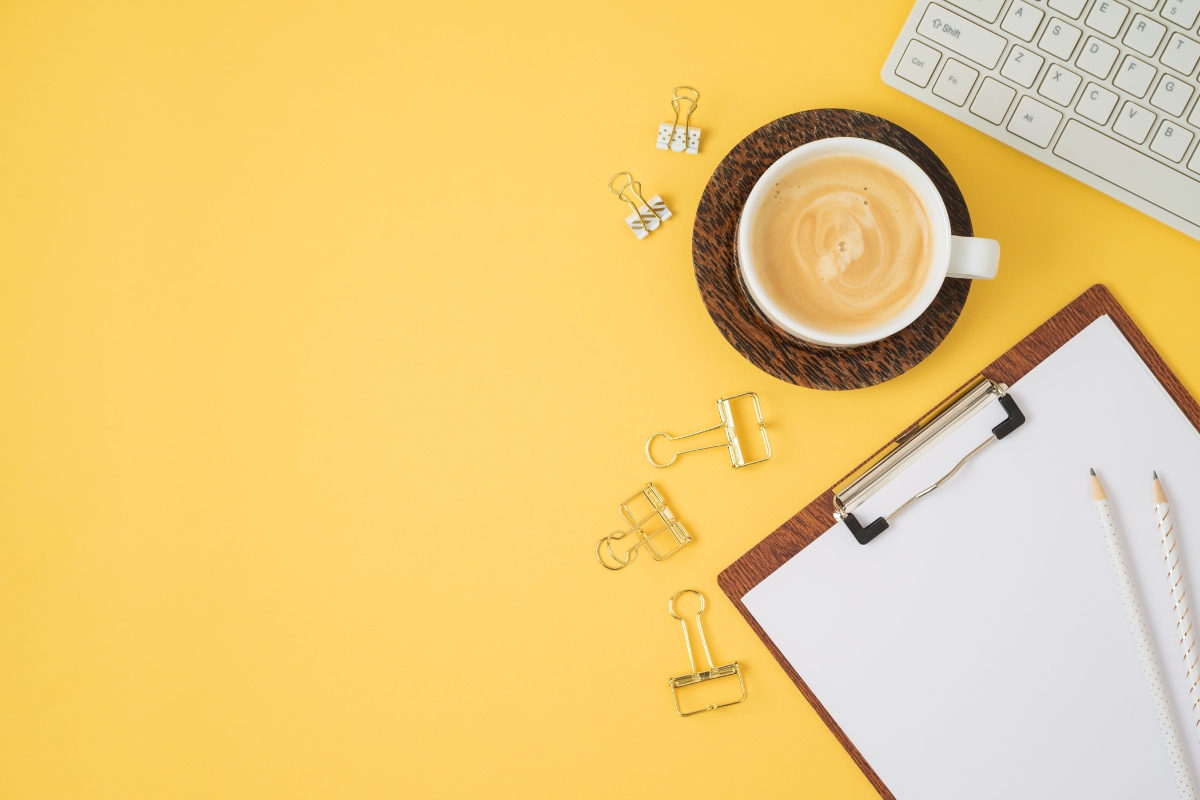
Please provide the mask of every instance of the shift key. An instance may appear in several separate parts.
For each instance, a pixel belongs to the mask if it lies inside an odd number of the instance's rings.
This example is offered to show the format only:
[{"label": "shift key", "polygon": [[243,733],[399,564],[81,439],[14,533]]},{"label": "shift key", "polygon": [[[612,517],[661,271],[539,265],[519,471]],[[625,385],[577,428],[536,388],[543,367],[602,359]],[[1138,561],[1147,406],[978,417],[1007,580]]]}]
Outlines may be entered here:
[{"label": "shift key", "polygon": [[1006,40],[971,21],[936,4],[930,4],[917,28],[919,34],[989,69],[995,68],[1006,45]]}]

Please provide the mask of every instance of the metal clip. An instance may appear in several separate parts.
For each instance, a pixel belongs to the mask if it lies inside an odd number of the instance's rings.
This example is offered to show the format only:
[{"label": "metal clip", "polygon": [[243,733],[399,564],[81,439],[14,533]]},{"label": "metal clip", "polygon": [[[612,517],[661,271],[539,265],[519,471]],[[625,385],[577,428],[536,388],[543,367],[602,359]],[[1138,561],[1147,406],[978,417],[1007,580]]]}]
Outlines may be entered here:
[{"label": "metal clip", "polygon": [[[680,716],[685,717],[744,702],[746,698],[746,690],[738,661],[718,667],[714,665],[706,640],[700,617],[705,608],[705,598],[699,591],[687,589],[676,593],[668,602],[668,610],[672,617],[680,621],[692,671],[690,674],[670,678],[669,682],[676,711]],[[738,676],[741,693],[740,699],[722,703],[713,703],[697,710],[685,712],[680,707],[678,693],[679,688],[729,676]],[[685,593],[695,594],[700,600],[700,607],[695,616],[695,623],[703,650],[709,666],[708,670],[697,672],[686,621],[674,612],[673,605],[676,598]]]},{"label": "metal clip", "polygon": [[[690,126],[691,117],[698,105],[699,93],[696,89],[686,86],[678,86],[673,91],[671,103],[674,113],[673,123],[660,123],[656,145],[658,149],[698,154],[701,130]],[[684,123],[680,125],[681,102],[688,105]]]},{"label": "metal clip", "polygon": [[[628,525],[629,529],[615,531],[597,542],[595,551],[597,559],[604,568],[615,571],[622,569],[636,560],[639,548],[644,547],[654,560],[660,561],[666,559],[690,542],[692,538],[668,508],[661,495],[651,482],[641,490],[625,500],[619,507],[619,512]],[[641,496],[650,504],[650,512],[639,518],[630,509],[630,503]],[[624,559],[613,550],[612,543],[632,534],[636,542],[624,552]],[[668,549],[662,551],[653,540],[663,533],[669,533],[675,544]],[[606,562],[601,552],[602,545],[617,567]],[[663,523],[651,531],[647,531],[648,523],[655,521]]]},{"label": "metal clip", "polygon": [[[733,468],[738,468],[768,460],[772,453],[758,396],[753,391],[719,399],[717,405],[721,422],[717,425],[689,434],[677,437],[664,433],[654,433],[645,443],[645,453],[649,463],[658,468],[665,468],[673,464],[679,455],[722,447],[728,448]],[[748,396],[753,400],[759,430],[765,449],[765,455],[761,458],[751,461],[746,461],[737,434],[729,401]],[[677,441],[713,431],[722,428],[726,439],[726,444],[715,444],[681,451],[675,454],[670,461],[663,463],[656,462],[651,455],[651,444],[655,438],[661,436],[670,441]]]},{"label": "metal clip", "polygon": [[[919,499],[938,489],[960,471],[965,464],[992,443],[1006,437],[1026,422],[1024,415],[1004,385],[981,376],[973,385],[941,409],[906,432],[894,442],[894,446],[843,488],[835,487],[833,498],[835,520],[844,522],[859,543],[867,544],[888,528],[893,519]],[[992,435],[960,459],[954,467],[931,484],[915,494],[890,513],[864,525],[856,518],[853,512],[894,478],[993,401],[998,401],[1008,417],[992,429]]]},{"label": "metal clip", "polygon": [[[650,231],[657,229],[661,223],[672,216],[661,196],[655,195],[647,200],[641,195],[641,182],[634,180],[630,172],[619,172],[612,176],[608,184],[608,190],[616,195],[627,204],[632,213],[624,220],[639,240],[644,239]],[[618,189],[613,186],[621,177],[626,180]]]}]

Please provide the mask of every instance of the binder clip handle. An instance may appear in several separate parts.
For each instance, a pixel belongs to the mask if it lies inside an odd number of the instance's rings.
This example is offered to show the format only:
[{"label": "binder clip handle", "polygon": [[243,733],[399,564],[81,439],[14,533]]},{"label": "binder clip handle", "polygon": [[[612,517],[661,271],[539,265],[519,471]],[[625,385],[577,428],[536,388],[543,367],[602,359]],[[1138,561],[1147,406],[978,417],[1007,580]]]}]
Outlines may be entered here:
[{"label": "binder clip handle", "polygon": [[[626,559],[622,560],[612,548],[612,540],[625,537],[630,531],[616,531],[600,539],[597,543],[595,550],[596,557],[601,566],[612,571],[618,571],[630,565],[636,560],[642,541],[630,548],[626,553]],[[602,544],[607,551],[610,557],[618,566],[612,566],[602,557],[601,548]]]},{"label": "binder clip handle", "polygon": [[[640,181],[636,181],[627,170],[613,175],[608,182],[608,190],[626,203],[634,215],[641,216],[640,207],[646,207],[652,215],[661,222],[663,217],[642,195]],[[625,178],[624,182],[619,189],[613,187],[619,178]],[[626,196],[627,192],[631,196]]]},{"label": "binder clip handle", "polygon": [[728,447],[726,443],[721,443],[679,451],[666,463],[660,463],[654,460],[651,454],[651,445],[654,439],[661,436],[670,441],[678,441],[720,429],[724,425],[718,425],[678,437],[672,436],[666,433],[658,432],[648,438],[645,444],[645,454],[650,464],[658,468],[666,468],[673,464],[680,455],[716,448]]},{"label": "binder clip handle", "polygon": [[694,106],[698,104],[700,94],[695,88],[684,85],[676,87],[673,91],[672,100],[672,105],[677,105],[679,100],[684,100],[689,102]]},{"label": "binder clip handle", "polygon": [[685,128],[690,124],[690,119],[697,107],[700,94],[697,90],[692,87],[682,85],[674,88],[672,96],[671,105],[675,114],[672,129],[672,135],[675,128],[679,125],[680,105],[681,101],[686,102],[688,106],[684,124]]},{"label": "binder clip handle", "polygon": [[697,590],[685,589],[678,592],[668,600],[668,610],[671,616],[681,622],[685,644],[693,674],[697,673],[692,650],[686,620],[675,612],[673,606],[676,599],[681,595],[690,593],[697,596],[700,601],[700,606],[694,617],[698,633],[710,670],[715,669],[708,647],[700,618],[706,606],[705,597]]},{"label": "binder clip handle", "polygon": [[669,599],[668,604],[668,610],[671,616],[677,620],[682,621],[684,619],[674,612],[673,605],[674,601],[681,595],[687,593],[696,595],[699,599],[700,603],[700,607],[696,614],[697,618],[705,609],[706,605],[706,601],[703,595],[697,590],[686,589],[678,592]]},{"label": "binder clip handle", "polygon": [[688,106],[683,125],[685,132],[690,125],[691,117],[697,107],[700,94],[695,88],[687,86],[678,86],[673,91],[671,103],[674,113],[674,119],[672,125],[672,137],[679,124],[680,110],[680,101],[686,102]]}]

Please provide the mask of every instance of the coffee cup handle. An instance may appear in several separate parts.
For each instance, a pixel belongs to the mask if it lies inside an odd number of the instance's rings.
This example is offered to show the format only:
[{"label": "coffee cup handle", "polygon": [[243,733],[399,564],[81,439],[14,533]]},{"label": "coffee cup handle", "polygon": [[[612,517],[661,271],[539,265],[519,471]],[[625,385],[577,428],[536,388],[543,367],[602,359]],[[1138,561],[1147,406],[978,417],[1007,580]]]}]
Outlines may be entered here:
[{"label": "coffee cup handle", "polygon": [[951,236],[950,258],[946,277],[973,279],[994,279],[997,273],[1000,255],[1000,245],[996,240],[972,237]]}]

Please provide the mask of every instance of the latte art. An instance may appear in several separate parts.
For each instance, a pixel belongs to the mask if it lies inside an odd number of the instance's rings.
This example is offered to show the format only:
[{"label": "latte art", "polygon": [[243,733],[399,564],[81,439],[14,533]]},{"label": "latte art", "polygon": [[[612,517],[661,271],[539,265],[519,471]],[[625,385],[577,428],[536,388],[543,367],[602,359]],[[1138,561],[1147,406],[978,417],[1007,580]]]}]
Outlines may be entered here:
[{"label": "latte art", "polygon": [[895,316],[913,300],[924,285],[932,257],[932,238],[926,212],[915,191],[896,173],[873,160],[857,156],[833,155],[815,159],[796,168],[777,183],[759,212],[752,235],[752,249],[765,288],[785,312],[812,327],[841,333],[867,330]]},{"label": "latte art", "polygon": [[886,258],[886,249],[868,202],[852,192],[835,192],[812,198],[807,206],[799,210],[794,241],[796,263],[799,269],[813,272],[835,292],[853,303],[856,290],[865,282],[870,282],[880,271]]}]

